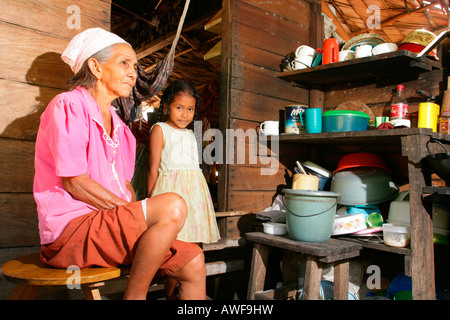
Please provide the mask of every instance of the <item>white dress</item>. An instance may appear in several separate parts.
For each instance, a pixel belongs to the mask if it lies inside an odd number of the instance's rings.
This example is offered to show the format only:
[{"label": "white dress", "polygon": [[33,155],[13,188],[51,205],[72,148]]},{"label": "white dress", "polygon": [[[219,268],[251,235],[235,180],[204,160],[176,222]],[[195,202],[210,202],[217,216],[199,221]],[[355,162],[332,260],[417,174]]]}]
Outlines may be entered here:
[{"label": "white dress", "polygon": [[180,232],[177,239],[182,241],[198,243],[206,243],[217,242],[220,238],[213,204],[206,180],[199,166],[199,161],[197,143],[193,131],[189,129],[176,129],[165,123],[160,122],[151,127],[151,131],[155,125],[159,125],[163,130],[164,140],[157,180],[152,196],[168,192],[173,192],[178,194],[184,198],[187,204],[188,212],[184,226]]}]

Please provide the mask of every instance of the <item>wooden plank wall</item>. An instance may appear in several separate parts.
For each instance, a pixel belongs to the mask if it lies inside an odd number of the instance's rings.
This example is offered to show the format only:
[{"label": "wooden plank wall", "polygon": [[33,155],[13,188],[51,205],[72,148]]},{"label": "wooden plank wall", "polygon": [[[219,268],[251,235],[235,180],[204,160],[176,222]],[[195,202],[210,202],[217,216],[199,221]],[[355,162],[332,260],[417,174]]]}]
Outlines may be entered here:
[{"label": "wooden plank wall", "polygon": [[[39,116],[53,97],[67,88],[66,80],[71,76],[71,69],[61,61],[60,56],[71,38],[82,30],[93,27],[101,27],[109,31],[110,23],[111,0],[1,0],[0,5],[0,77],[0,159],[1,166],[0,177],[0,265],[15,256],[38,250],[39,242],[36,207],[32,194],[32,188],[34,172],[34,143],[39,124]],[[6,299],[11,292],[4,287],[9,287],[6,281],[0,281],[0,299]]]},{"label": "wooden plank wall", "polygon": [[[287,105],[300,103],[309,104],[309,91],[302,89],[293,90],[290,84],[277,78],[275,73],[280,71],[279,64],[284,56],[301,45],[310,43],[311,6],[309,2],[302,0],[278,0],[269,2],[257,0],[223,0],[222,33],[221,90],[221,133],[227,129],[257,129],[260,123],[266,120],[279,120],[280,112]],[[286,183],[286,169],[291,170],[278,161],[274,164],[279,167],[275,174],[262,176],[260,168],[270,166],[264,164],[268,157],[260,157],[257,164],[228,164],[220,166],[219,185],[219,207],[223,210],[251,210],[257,212],[271,205],[273,199],[276,194],[276,187]],[[245,147],[247,155],[250,148],[254,148],[254,143],[248,141],[244,146],[236,146],[235,148]],[[259,143],[257,151],[262,151]]]}]

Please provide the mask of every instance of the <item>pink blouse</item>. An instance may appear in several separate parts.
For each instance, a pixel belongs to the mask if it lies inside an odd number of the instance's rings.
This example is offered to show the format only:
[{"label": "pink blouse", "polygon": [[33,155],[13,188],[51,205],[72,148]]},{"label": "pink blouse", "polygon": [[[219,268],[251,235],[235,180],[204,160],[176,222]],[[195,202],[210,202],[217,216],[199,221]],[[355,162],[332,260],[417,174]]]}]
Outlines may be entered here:
[{"label": "pink blouse", "polygon": [[123,199],[131,201],[131,193],[126,187],[126,180],[131,181],[134,171],[136,143],[134,136],[129,129],[116,114],[113,106],[110,107],[112,118],[112,133],[110,138],[104,129],[100,108],[87,90],[82,87],[58,95],[51,101],[41,117],[41,121],[36,141],[35,160],[35,173],[33,190],[38,212],[41,244],[53,243],[72,219],[98,209],[81,201],[74,199],[63,187],[61,177],[73,177],[87,173],[89,177]]}]

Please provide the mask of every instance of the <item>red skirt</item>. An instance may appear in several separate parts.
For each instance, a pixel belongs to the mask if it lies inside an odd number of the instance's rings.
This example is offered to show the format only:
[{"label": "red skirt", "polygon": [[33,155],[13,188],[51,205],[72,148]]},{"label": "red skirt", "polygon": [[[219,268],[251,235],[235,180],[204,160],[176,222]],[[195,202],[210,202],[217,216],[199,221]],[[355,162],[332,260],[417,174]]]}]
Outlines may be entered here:
[{"label": "red skirt", "polygon": [[[147,230],[141,203],[140,201],[123,206],[119,206],[113,209],[94,211],[88,214],[75,218],[69,223],[61,235],[53,243],[41,246],[41,261],[47,264],[59,268],[66,268],[73,265],[83,268],[95,266],[104,267],[113,267],[121,265],[131,265],[140,236]],[[203,251],[195,244],[175,240],[172,245],[155,277],[167,276],[183,267]]]}]

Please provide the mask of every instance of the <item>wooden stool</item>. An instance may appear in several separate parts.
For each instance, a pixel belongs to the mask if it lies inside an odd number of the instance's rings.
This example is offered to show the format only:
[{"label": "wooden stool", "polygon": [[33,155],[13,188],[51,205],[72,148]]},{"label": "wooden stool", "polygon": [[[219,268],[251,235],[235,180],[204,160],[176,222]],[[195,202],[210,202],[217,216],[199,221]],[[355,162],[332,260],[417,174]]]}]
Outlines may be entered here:
[{"label": "wooden stool", "polygon": [[[29,300],[34,299],[41,286],[68,286],[68,279],[74,274],[64,269],[60,269],[49,266],[40,261],[39,253],[34,253],[17,258],[9,261],[4,264],[1,269],[1,275],[7,280],[18,284],[17,285],[9,300]],[[106,268],[96,267],[80,269],[80,285],[83,290],[86,300],[101,300],[99,288],[104,285],[104,281],[110,280],[125,276],[129,274],[129,267],[112,267]]]},{"label": "wooden stool", "polygon": [[[303,300],[318,300],[320,292],[320,285],[322,274],[322,263],[334,263],[334,300],[348,300],[349,263],[348,259],[359,256],[362,246],[357,243],[331,238],[327,242],[319,243],[311,243],[296,241],[286,237],[272,235],[259,232],[246,233],[246,238],[254,243],[249,283],[247,297],[250,301],[257,298],[268,299],[273,299],[277,297],[277,290],[273,290],[263,291],[267,265],[268,256],[270,247],[277,247],[289,251],[297,253],[302,253],[306,255],[306,266],[303,296]],[[293,286],[280,289],[278,293],[292,291]],[[293,264],[296,265],[296,259],[294,259]],[[298,290],[295,285],[294,290]]]}]

